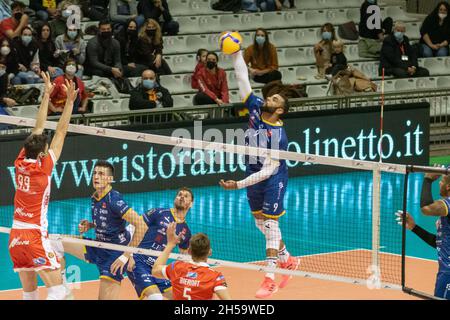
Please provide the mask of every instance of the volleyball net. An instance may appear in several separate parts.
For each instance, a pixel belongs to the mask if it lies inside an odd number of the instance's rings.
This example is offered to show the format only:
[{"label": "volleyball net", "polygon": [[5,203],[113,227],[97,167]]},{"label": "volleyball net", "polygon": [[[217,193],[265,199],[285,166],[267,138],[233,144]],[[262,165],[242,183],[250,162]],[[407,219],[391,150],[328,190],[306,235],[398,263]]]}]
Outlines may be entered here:
[{"label": "volleyball net", "polygon": [[[48,214],[48,230],[51,237],[74,243],[114,250],[156,256],[160,253],[149,248],[135,248],[79,238],[78,225],[82,219],[92,221],[91,196],[94,192],[92,179],[95,163],[102,158],[115,165],[114,189],[121,193],[125,202],[139,214],[143,214],[153,208],[173,208],[178,188],[190,187],[194,195],[193,204],[185,219],[192,233],[204,232],[210,237],[213,253],[208,261],[210,265],[259,271],[272,271],[276,273],[366,285],[376,287],[401,289],[402,276],[402,227],[395,221],[395,212],[404,208],[404,190],[406,166],[402,165],[320,156],[296,152],[278,151],[246,146],[238,143],[239,136],[227,136],[219,125],[217,131],[202,134],[205,140],[192,139],[186,136],[194,131],[161,129],[159,134],[74,125],[70,125],[62,154],[52,174],[52,191]],[[265,238],[255,225],[245,189],[225,190],[218,185],[220,180],[240,180],[245,178],[245,157],[260,157],[286,161],[289,173],[284,199],[285,214],[279,218],[282,237],[290,254],[301,259],[298,271],[265,267]],[[27,135],[19,134],[1,143],[1,154],[9,164],[6,173],[0,177],[3,192],[0,196],[0,231],[7,233],[12,224],[14,208],[13,201],[15,182],[14,161]],[[0,123],[10,126],[11,131],[34,126],[36,120],[9,116],[0,116]],[[173,252],[171,259],[188,260],[188,256]],[[56,128],[56,122],[46,122],[49,134]],[[5,236],[2,243],[4,255],[8,249]],[[91,229],[85,236],[95,240],[95,235]],[[339,148],[337,144],[330,144],[328,148]]]}]

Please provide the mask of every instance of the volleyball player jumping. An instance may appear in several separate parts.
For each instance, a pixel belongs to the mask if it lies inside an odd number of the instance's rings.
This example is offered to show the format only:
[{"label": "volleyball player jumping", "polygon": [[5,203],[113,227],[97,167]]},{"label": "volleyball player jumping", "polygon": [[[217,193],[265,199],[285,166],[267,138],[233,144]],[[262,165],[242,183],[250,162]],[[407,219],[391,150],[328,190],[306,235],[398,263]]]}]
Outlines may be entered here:
[{"label": "volleyball player jumping", "polygon": [[[220,181],[220,185],[227,190],[247,188],[247,196],[252,213],[255,219],[256,227],[264,234],[266,241],[266,263],[268,267],[276,267],[278,259],[280,259],[280,267],[291,270],[296,270],[299,265],[299,260],[289,254],[283,241],[278,219],[285,214],[283,202],[288,180],[286,160],[276,160],[251,156],[246,158],[246,179],[239,181]],[[282,150],[287,150],[288,141],[281,116],[288,112],[288,98],[279,94],[272,95],[264,101],[253,93],[249,82],[247,66],[242,56],[242,51],[237,51],[232,58],[241,97],[249,111],[249,122],[246,134],[246,145]],[[276,285],[274,273],[266,273],[265,278],[260,288],[256,293],[256,298],[268,298],[280,288],[285,287],[291,276],[284,275],[280,284]]]}]

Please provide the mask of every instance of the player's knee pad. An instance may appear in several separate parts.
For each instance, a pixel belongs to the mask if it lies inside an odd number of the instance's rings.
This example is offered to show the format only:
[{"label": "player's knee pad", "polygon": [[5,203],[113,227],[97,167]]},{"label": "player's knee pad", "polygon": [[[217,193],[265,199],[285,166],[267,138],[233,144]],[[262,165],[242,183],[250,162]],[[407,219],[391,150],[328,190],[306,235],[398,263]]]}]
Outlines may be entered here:
[{"label": "player's knee pad", "polygon": [[264,220],[262,219],[255,219],[255,224],[258,229],[264,234],[265,234],[264,228],[265,230],[264,224]]},{"label": "player's knee pad", "polygon": [[35,291],[29,292],[23,292],[23,300],[39,300],[39,293],[37,288]]},{"label": "player's knee pad", "polygon": [[66,295],[66,290],[64,286],[62,285],[57,285],[59,286],[55,286],[48,288],[48,291],[47,300],[64,300]]},{"label": "player's knee pad", "polygon": [[163,295],[160,293],[153,293],[155,294],[151,294],[147,296],[147,300],[163,300]]},{"label": "player's knee pad", "polygon": [[281,231],[279,227],[279,222],[276,220],[269,219],[264,222],[264,232],[266,240],[266,249],[272,249],[279,250],[279,246],[282,238],[281,233]]},{"label": "player's knee pad", "polygon": [[61,240],[50,240],[50,241],[52,248],[59,259],[60,259],[64,257],[64,247]]}]

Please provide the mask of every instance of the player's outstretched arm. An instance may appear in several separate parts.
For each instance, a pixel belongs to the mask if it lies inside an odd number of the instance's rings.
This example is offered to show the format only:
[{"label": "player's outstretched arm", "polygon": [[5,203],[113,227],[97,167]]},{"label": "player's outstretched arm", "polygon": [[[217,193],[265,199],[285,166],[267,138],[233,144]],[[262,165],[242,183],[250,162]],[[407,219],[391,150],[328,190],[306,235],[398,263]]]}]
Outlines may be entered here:
[{"label": "player's outstretched arm", "polygon": [[421,210],[424,215],[431,216],[444,216],[448,215],[448,209],[447,204],[442,200],[433,201],[432,190],[432,183],[438,179],[442,175],[440,174],[427,173],[424,178],[422,186],[421,194],[420,203]]},{"label": "player's outstretched arm", "polygon": [[247,66],[240,50],[232,55],[233,66],[235,71],[236,77],[238,84],[240,95],[242,100],[245,100],[252,91],[249,79]]},{"label": "player's outstretched arm", "polygon": [[41,76],[44,81],[44,92],[43,97],[41,102],[36,120],[36,124],[31,134],[41,135],[43,132],[48,113],[48,108],[50,96],[54,88],[54,84],[51,81],[48,72],[41,72]]},{"label": "player's outstretched arm", "polygon": [[[425,242],[432,247],[435,248],[437,247],[436,242],[436,235],[429,232],[424,229],[415,223],[414,219],[407,211],[406,214],[406,228],[414,233],[418,236]],[[398,224],[402,225],[403,221],[403,213],[400,209],[396,212],[397,220]]]},{"label": "player's outstretched arm", "polygon": [[65,91],[67,96],[66,103],[62,114],[58,122],[55,134],[53,138],[51,143],[50,148],[53,152],[55,156],[56,160],[60,157],[64,143],[68,128],[73,108],[73,106],[78,94],[78,89],[75,89],[75,85],[73,81],[66,80],[65,85],[63,85]]},{"label": "player's outstretched arm", "polygon": [[166,232],[167,234],[167,243],[166,247],[163,251],[159,256],[155,262],[152,271],[152,275],[158,278],[163,279],[165,278],[162,271],[166,265],[169,258],[170,254],[180,241],[180,237],[176,235],[176,224],[177,223],[173,222],[168,225]]}]

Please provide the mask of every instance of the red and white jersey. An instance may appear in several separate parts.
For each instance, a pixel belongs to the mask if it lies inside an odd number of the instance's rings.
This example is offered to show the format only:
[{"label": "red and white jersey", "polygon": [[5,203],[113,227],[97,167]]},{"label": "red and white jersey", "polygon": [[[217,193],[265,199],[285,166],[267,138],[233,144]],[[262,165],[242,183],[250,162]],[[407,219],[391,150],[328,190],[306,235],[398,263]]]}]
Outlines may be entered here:
[{"label": "red and white jersey", "polygon": [[39,229],[46,233],[48,225],[47,213],[50,195],[51,181],[51,176],[53,168],[56,162],[55,155],[51,149],[46,156],[35,159],[29,159],[25,158],[25,151],[23,147],[15,161],[15,171],[16,191],[14,201],[14,214],[13,229]]},{"label": "red and white jersey", "polygon": [[203,262],[199,263],[193,263],[177,261],[163,267],[162,272],[165,278],[171,281],[173,290],[173,300],[211,300],[215,292],[226,289],[227,285],[224,276],[219,272],[211,268],[208,264]]}]

